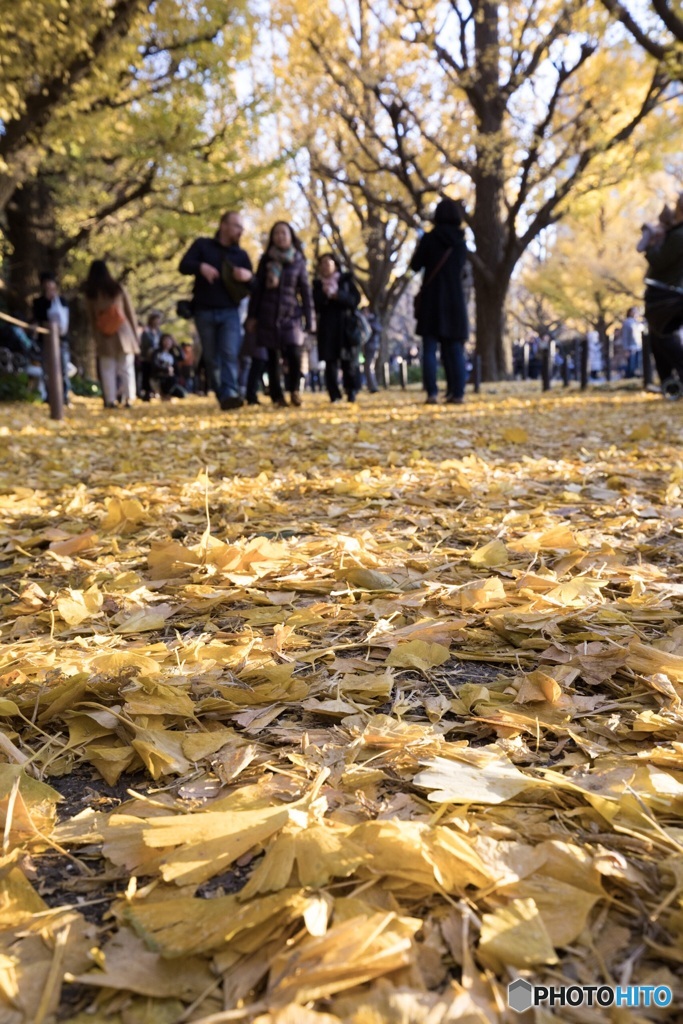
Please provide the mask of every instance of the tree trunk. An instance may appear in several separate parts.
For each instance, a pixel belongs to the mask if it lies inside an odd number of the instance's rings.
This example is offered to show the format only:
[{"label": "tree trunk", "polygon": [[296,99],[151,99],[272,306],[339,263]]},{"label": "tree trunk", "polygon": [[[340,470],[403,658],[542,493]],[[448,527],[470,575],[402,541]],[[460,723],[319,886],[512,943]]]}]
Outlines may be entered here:
[{"label": "tree trunk", "polygon": [[499,17],[498,4],[492,0],[472,4],[475,15],[475,50],[477,58],[477,77],[468,94],[478,120],[476,166],[473,177],[475,192],[475,207],[471,222],[476,248],[476,258],[473,262],[476,306],[476,350],[481,359],[483,380],[496,381],[509,375],[512,368],[511,347],[504,331],[504,307],[510,276],[508,253],[508,228],[503,219],[505,176],[502,145],[506,104],[499,87],[500,60]]},{"label": "tree trunk", "polygon": [[511,346],[505,332],[505,307],[507,288],[507,282],[490,281],[487,275],[480,274],[476,269],[474,275],[476,316],[476,353],[481,357],[482,373],[482,381],[496,381],[507,378],[511,374],[512,368]]},{"label": "tree trunk", "polygon": [[[54,201],[48,180],[40,174],[14,191],[6,210],[7,239],[12,249],[8,262],[8,284],[7,295],[9,312],[21,318],[29,318],[31,310],[31,300],[40,290],[40,272],[50,271],[59,276],[61,259]],[[92,380],[97,376],[94,346],[83,307],[77,298],[66,295],[70,310],[70,336],[72,356],[75,364]]]},{"label": "tree trunk", "polygon": [[29,314],[31,297],[36,295],[39,290],[41,271],[51,271],[57,274],[57,232],[55,208],[51,191],[45,179],[39,176],[15,189],[6,210],[7,236],[12,252],[8,261],[8,306],[14,314],[24,318]]}]

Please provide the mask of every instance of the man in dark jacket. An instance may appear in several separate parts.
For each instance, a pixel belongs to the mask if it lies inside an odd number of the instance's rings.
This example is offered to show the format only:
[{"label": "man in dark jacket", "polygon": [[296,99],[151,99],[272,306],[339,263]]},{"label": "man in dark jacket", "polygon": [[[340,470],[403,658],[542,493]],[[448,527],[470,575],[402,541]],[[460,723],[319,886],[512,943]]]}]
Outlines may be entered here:
[{"label": "man in dark jacket", "polygon": [[462,214],[460,204],[454,200],[446,198],[439,202],[435,212],[433,230],[421,238],[410,263],[411,270],[425,270],[417,311],[416,333],[423,338],[423,382],[428,404],[436,404],[438,395],[437,378],[437,349],[440,344],[447,385],[446,402],[458,404],[462,403],[467,375],[465,345],[468,335],[468,321],[463,279],[468,253],[462,228]]},{"label": "man in dark jacket", "polygon": [[195,240],[181,260],[179,267],[180,273],[194,276],[193,306],[195,322],[200,340],[207,377],[207,387],[215,391],[222,409],[233,409],[242,405],[239,389],[239,357],[242,340],[242,330],[239,312],[240,301],[250,292],[253,278],[252,265],[248,255],[238,244],[244,229],[242,219],[237,212],[227,212],[221,219],[217,233],[213,238],[203,237]]},{"label": "man in dark jacket", "polygon": [[[652,284],[647,287],[645,294],[645,314],[648,322],[650,346],[664,392],[679,396],[683,388],[683,343],[679,332],[662,325],[658,313],[658,306],[671,304],[671,292]],[[681,193],[672,218],[673,222],[661,238],[654,239],[645,251],[648,267],[648,278],[666,286],[683,287],[683,193]],[[674,384],[671,380],[674,371],[678,377],[678,382]]]}]

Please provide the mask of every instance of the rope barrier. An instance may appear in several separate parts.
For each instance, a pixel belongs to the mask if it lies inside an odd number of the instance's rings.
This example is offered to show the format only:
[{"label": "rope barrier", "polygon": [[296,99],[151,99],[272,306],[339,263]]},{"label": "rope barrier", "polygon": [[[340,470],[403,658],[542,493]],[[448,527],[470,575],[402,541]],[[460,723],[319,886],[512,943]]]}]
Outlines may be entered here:
[{"label": "rope barrier", "polygon": [[13,317],[0,311],[0,319],[4,320],[8,322],[23,328],[28,328],[38,333],[45,334],[50,334],[49,329],[33,325]]}]

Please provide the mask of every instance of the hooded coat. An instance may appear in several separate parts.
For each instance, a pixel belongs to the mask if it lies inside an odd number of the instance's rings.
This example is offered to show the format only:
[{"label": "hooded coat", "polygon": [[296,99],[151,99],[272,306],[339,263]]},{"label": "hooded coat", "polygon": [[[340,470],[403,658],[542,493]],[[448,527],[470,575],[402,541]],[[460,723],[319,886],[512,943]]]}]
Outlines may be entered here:
[{"label": "hooded coat", "polygon": [[[438,224],[420,239],[410,264],[411,270],[424,272],[421,298],[415,333],[423,337],[434,337],[440,340],[462,342],[466,341],[469,333],[467,306],[463,284],[463,275],[468,257],[463,228],[450,223]],[[444,264],[430,281],[430,276],[450,247],[451,251]]]}]

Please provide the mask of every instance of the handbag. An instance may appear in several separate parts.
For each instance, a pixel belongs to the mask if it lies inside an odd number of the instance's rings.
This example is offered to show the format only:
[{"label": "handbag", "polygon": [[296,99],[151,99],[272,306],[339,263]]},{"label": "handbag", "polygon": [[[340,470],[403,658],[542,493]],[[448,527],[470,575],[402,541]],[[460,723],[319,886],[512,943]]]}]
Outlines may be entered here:
[{"label": "handbag", "polygon": [[433,281],[444,266],[453,250],[453,247],[449,247],[424,281],[419,289],[413,298],[413,309],[415,318],[417,319],[421,306],[423,293],[426,287],[433,282]]},{"label": "handbag", "polygon": [[363,313],[356,309],[347,311],[345,318],[345,339],[346,345],[350,348],[360,349],[369,341],[372,336],[372,330],[369,323]]},{"label": "handbag", "polygon": [[234,276],[235,267],[229,259],[225,258],[221,266],[221,278],[224,286],[233,303],[238,306],[242,300],[251,294],[251,287],[249,283],[237,281]]},{"label": "handbag", "polygon": [[194,313],[192,300],[184,299],[177,300],[176,309],[176,314],[179,318],[189,320],[193,318]]}]

